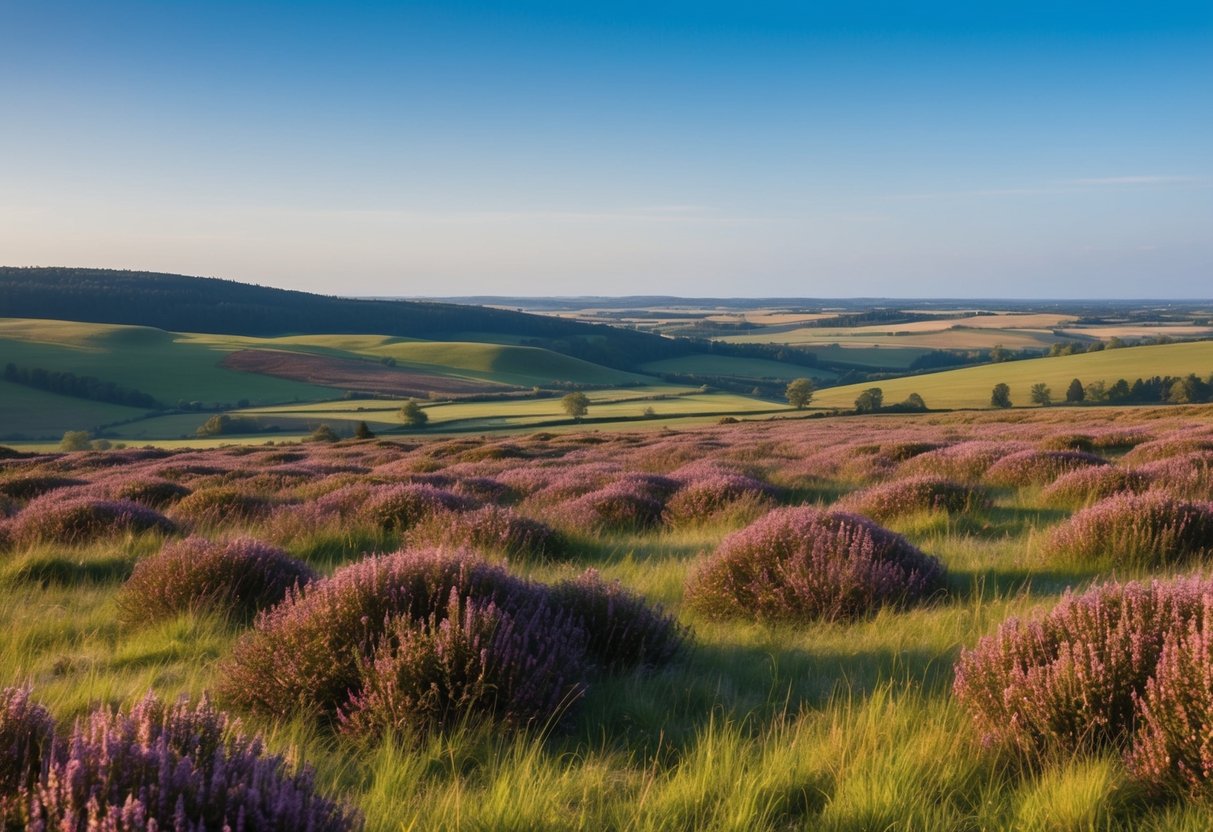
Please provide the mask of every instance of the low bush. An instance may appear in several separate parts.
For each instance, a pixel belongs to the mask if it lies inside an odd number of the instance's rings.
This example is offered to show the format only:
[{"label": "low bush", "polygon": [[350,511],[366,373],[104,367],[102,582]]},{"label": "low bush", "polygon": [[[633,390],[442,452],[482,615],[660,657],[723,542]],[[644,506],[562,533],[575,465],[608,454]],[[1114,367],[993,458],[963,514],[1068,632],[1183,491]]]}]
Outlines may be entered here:
[{"label": "low bush", "polygon": [[23,688],[11,687],[0,690],[0,830],[20,827],[15,821],[25,820],[25,810],[22,799],[37,782],[45,763],[49,763],[54,743],[54,722],[47,710],[30,700],[30,690]]},{"label": "low bush", "polygon": [[883,520],[923,512],[957,513],[988,508],[991,502],[986,495],[970,486],[937,477],[919,476],[880,484],[850,494],[834,505],[836,509],[860,514],[879,520]]},{"label": "low bush", "polygon": [[567,550],[567,542],[561,534],[545,523],[522,515],[511,509],[490,505],[473,511],[457,513],[447,512],[432,515],[422,520],[406,534],[410,546],[434,546],[463,547],[504,555],[508,557],[541,558],[558,556]]},{"label": "low bush", "polygon": [[167,543],[157,554],[139,561],[119,596],[120,617],[127,623],[165,618],[187,611],[218,611],[242,620],[250,619],[257,612],[281,601],[291,588],[308,583],[317,576],[308,566],[279,549],[248,538],[218,543],[193,536],[185,540]]},{"label": "low bush", "polygon": [[40,542],[67,544],[78,544],[120,535],[152,531],[168,534],[176,530],[175,524],[151,508],[129,501],[99,499],[85,496],[63,499],[53,494],[48,494],[29,503],[10,523],[10,532],[14,542],[21,544]]},{"label": "low bush", "polygon": [[774,506],[778,492],[773,486],[752,477],[736,474],[722,473],[690,481],[671,497],[666,507],[665,516],[671,524],[678,525],[713,522],[754,514],[761,514]]},{"label": "low bush", "polygon": [[381,486],[371,491],[359,513],[363,518],[388,531],[404,531],[427,518],[440,512],[468,510],[474,504],[468,499],[428,484],[412,483]]},{"label": "low bush", "polygon": [[171,510],[171,515],[174,519],[198,526],[228,525],[258,519],[269,513],[273,505],[267,498],[232,487],[211,487],[196,490],[176,503]]},{"label": "low bush", "polygon": [[304,829],[323,832],[361,828],[361,820],[353,811],[316,793],[310,769],[294,770],[283,758],[266,753],[260,738],[241,735],[224,715],[204,700],[195,707],[183,699],[169,707],[150,694],[128,712],[100,709],[78,722],[70,735],[54,743],[54,748],[30,787],[16,794],[14,816],[24,828],[78,830],[140,830],[173,829],[188,832],[225,829],[267,830],[281,832]]},{"label": "low bush", "polygon": [[605,531],[638,531],[650,528],[659,524],[662,516],[663,504],[635,485],[619,482],[590,492],[556,507],[553,514],[565,526],[598,532]]},{"label": "low bush", "polygon": [[1107,461],[1097,455],[1076,451],[1060,451],[1026,450],[1011,454],[993,463],[985,472],[985,480],[991,484],[999,486],[1016,487],[1046,484],[1063,475],[1078,469],[1108,465]]},{"label": "low bush", "polygon": [[639,595],[624,588],[619,581],[604,581],[596,570],[590,569],[575,578],[558,583],[552,589],[553,603],[569,612],[582,626],[588,637],[587,647],[590,658],[597,667],[613,672],[643,667],[659,667],[671,661],[685,645],[687,633],[674,619]]},{"label": "low bush", "polygon": [[1078,468],[1059,477],[1041,492],[1041,499],[1048,505],[1067,507],[1079,507],[1123,493],[1142,494],[1151,487],[1154,477],[1145,472],[1113,466]]},{"label": "low bush", "polygon": [[31,500],[53,491],[74,486],[84,485],[85,481],[80,479],[48,475],[37,475],[32,474],[13,477],[0,481],[0,495],[21,501]]},{"label": "low bush", "polygon": [[899,536],[859,516],[808,507],[776,509],[744,529],[725,537],[715,552],[692,574],[687,591],[691,607],[711,618],[751,618],[759,620],[845,620],[867,615],[886,605],[903,606],[920,602],[943,587],[943,566]]},{"label": "low bush", "polygon": [[123,499],[162,509],[190,495],[192,491],[188,487],[162,478],[146,477],[133,477],[106,484],[105,489],[108,496],[117,499]]},{"label": "low bush", "polygon": [[1138,470],[1144,475],[1153,477],[1158,487],[1170,494],[1191,499],[1213,501],[1213,452],[1205,451],[1175,456],[1142,465]]},{"label": "low bush", "polygon": [[1112,496],[1076,513],[1048,534],[1042,548],[1047,557],[1071,563],[1158,567],[1181,562],[1203,559],[1213,553],[1213,504],[1188,502],[1156,491],[1142,494],[1123,494]]},{"label": "low bush", "polygon": [[1009,619],[992,635],[982,638],[975,648],[963,651],[957,664],[954,693],[970,713],[982,743],[1031,757],[1059,752],[1063,755],[1110,746],[1122,747],[1137,725],[1137,701],[1155,671],[1168,632],[1185,632],[1213,591],[1213,580],[1191,578],[1171,581],[1108,583],[1079,594],[1067,593],[1059,604],[1038,619]]}]

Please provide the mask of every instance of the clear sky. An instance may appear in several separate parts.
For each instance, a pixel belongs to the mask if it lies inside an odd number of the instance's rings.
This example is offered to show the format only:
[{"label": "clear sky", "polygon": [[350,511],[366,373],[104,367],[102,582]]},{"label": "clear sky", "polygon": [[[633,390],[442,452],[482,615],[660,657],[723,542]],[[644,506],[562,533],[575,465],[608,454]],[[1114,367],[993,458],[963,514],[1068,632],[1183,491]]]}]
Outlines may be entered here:
[{"label": "clear sky", "polygon": [[0,264],[102,266],[211,275],[286,287],[359,295],[622,294],[860,296],[1213,297],[1213,2],[851,2],[448,2],[444,3],[0,0]]}]

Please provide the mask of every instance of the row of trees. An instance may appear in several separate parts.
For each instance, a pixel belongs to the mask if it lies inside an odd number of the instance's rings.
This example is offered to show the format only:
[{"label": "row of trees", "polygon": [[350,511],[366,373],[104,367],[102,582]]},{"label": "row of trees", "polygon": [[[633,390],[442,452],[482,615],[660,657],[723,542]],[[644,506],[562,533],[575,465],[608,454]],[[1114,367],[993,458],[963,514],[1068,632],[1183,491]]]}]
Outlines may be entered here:
[{"label": "row of trees", "polygon": [[164,405],[149,394],[90,376],[80,376],[72,372],[20,367],[10,361],[4,368],[4,381],[66,396],[145,409],[163,409]]},{"label": "row of trees", "polygon": [[[1179,404],[1213,402],[1213,374],[1203,380],[1194,373],[1184,377],[1158,376],[1147,379],[1138,378],[1131,384],[1123,377],[1110,385],[1101,380],[1084,384],[1080,379],[1074,378],[1067,387],[1063,403],[1071,405],[1090,403],[1133,404],[1168,403]],[[1042,406],[1050,406],[1055,402],[1052,389],[1046,383],[1036,383],[1030,389],[1030,402]],[[1010,407],[1009,388],[1004,383],[996,386],[991,405],[1003,407]],[[1000,396],[998,388],[1006,388]]]}]

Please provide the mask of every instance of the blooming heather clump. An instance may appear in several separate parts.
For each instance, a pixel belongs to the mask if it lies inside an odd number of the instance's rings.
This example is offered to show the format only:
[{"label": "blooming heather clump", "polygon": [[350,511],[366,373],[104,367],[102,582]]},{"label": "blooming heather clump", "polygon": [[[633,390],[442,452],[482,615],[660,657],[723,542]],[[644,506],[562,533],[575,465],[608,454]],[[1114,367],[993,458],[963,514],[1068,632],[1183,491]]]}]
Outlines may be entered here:
[{"label": "blooming heather clump", "polygon": [[197,490],[176,503],[170,513],[174,519],[201,526],[228,524],[249,521],[263,516],[269,512],[271,507],[270,501],[264,497],[243,491],[234,487],[211,487]]},{"label": "blooming heather clump", "polygon": [[281,601],[290,588],[313,581],[315,574],[307,565],[279,549],[248,538],[219,542],[194,537],[168,544],[158,553],[139,562],[123,588],[118,602],[122,616],[127,622],[170,617],[185,611],[205,610],[229,613],[240,619],[249,619],[257,612]]},{"label": "blooming heather clump", "polygon": [[1080,468],[1058,478],[1041,492],[1041,498],[1046,504],[1067,507],[1081,506],[1123,493],[1143,493],[1151,487],[1154,477],[1144,472],[1112,466]]},{"label": "blooming heather clump", "polygon": [[1091,435],[1083,433],[1067,433],[1054,434],[1043,439],[1038,443],[1038,447],[1043,450],[1062,451],[1079,451],[1089,453],[1095,451],[1095,441]]},{"label": "blooming heather clump", "polygon": [[24,510],[11,521],[10,531],[15,543],[26,544],[40,541],[67,544],[78,544],[117,535],[153,531],[167,534],[175,531],[175,524],[152,509],[129,501],[97,499],[85,496],[63,499],[53,494],[48,494],[29,503]]},{"label": "blooming heather clump", "polygon": [[375,738],[386,732],[407,734],[456,728],[470,718],[490,718],[514,729],[547,722],[581,696],[585,671],[585,634],[568,612],[541,602],[505,610],[490,601],[462,598],[454,587],[445,606],[420,619],[400,615],[393,619],[374,654],[362,664],[359,690],[339,714],[343,729],[351,733]]},{"label": "blooming heather clump", "polygon": [[1156,491],[1138,495],[1126,494],[1115,495],[1084,509],[1050,532],[1042,547],[1048,556],[1077,563],[1109,563],[1119,565],[1163,566],[1179,562],[1202,559],[1213,553],[1213,504],[1187,502]]},{"label": "blooming heather clump", "polygon": [[370,494],[360,513],[366,519],[386,530],[405,530],[428,517],[443,511],[461,511],[471,508],[472,504],[468,499],[430,485],[412,484],[380,486]]},{"label": "blooming heather clump", "polygon": [[776,509],[744,529],[729,535],[690,578],[687,598],[694,609],[712,618],[746,617],[761,620],[846,620],[866,615],[885,605],[901,606],[919,602],[942,587],[943,569],[939,562],[918,550],[903,538],[861,517],[840,512],[828,512],[809,507]]},{"label": "blooming heather clump", "polygon": [[1139,701],[1138,727],[1131,750],[1126,754],[1129,772],[1158,792],[1180,791],[1206,803],[1213,802],[1213,597],[1206,595],[1199,615],[1189,621],[1187,627],[1167,634],[1153,677],[1146,684]]},{"label": "blooming heather clump", "polygon": [[54,737],[54,722],[46,709],[30,700],[30,690],[23,688],[11,687],[0,690],[0,829],[14,828],[16,822],[24,817],[23,798],[34,785],[51,756]]},{"label": "blooming heather clump", "polygon": [[607,530],[632,531],[647,529],[660,523],[663,506],[661,502],[645,493],[643,489],[627,483],[620,482],[609,485],[572,500],[558,507],[555,512],[565,524],[577,528],[599,531]]},{"label": "blooming heather clump", "polygon": [[0,495],[22,501],[31,500],[49,492],[65,488],[84,484],[85,480],[47,475],[37,475],[32,474],[0,480]]},{"label": "blooming heather clump", "polygon": [[223,692],[234,702],[268,714],[288,716],[301,710],[333,714],[359,689],[362,664],[376,651],[390,619],[400,616],[422,622],[445,607],[453,590],[461,598],[494,603],[507,611],[529,604],[542,588],[514,576],[470,553],[423,549],[372,557],[337,570],[331,577],[288,591],[285,601],[258,616],[253,629],[240,637],[224,667]]},{"label": "blooming heather clump", "polygon": [[473,511],[458,513],[446,512],[433,515],[423,520],[406,534],[410,545],[418,546],[423,545],[471,548],[477,550],[502,554],[510,557],[541,558],[559,555],[567,548],[567,543],[557,531],[543,522],[526,517],[511,509],[490,505]]},{"label": "blooming heather clump", "polygon": [[1143,465],[1138,470],[1154,478],[1158,487],[1170,494],[1200,500],[1213,500],[1213,452],[1206,451],[1171,457]]},{"label": "blooming heather clump", "polygon": [[159,509],[169,506],[192,493],[188,487],[165,479],[153,477],[131,477],[104,484],[103,489],[111,498],[128,500]]},{"label": "blooming heather clump", "polygon": [[1213,436],[1170,436],[1143,443],[1135,447],[1125,455],[1124,462],[1136,465],[1191,454],[1213,452]]},{"label": "blooming heather clump", "polygon": [[583,626],[588,636],[588,650],[593,663],[612,672],[639,667],[657,667],[668,663],[686,643],[686,632],[673,618],[649,603],[641,596],[626,589],[617,581],[605,582],[596,570],[589,569],[576,578],[557,583],[552,589],[554,603],[570,612]]},{"label": "blooming heather clump", "polygon": [[881,520],[922,512],[934,512],[959,513],[988,507],[990,503],[988,497],[972,487],[941,478],[926,476],[918,476],[877,485],[852,493],[836,504],[835,508],[860,514]]},{"label": "blooming heather clump", "polygon": [[907,460],[899,469],[900,473],[907,475],[927,474],[965,482],[972,482],[980,479],[991,466],[999,460],[1009,455],[1027,449],[1023,443],[975,440],[960,443],[924,453]]},{"label": "blooming heather clump", "polygon": [[142,830],[169,829],[191,832],[226,829],[269,830],[276,832],[360,829],[361,821],[354,812],[315,793],[311,770],[293,771],[283,758],[266,753],[260,738],[241,735],[224,714],[216,710],[205,700],[193,707],[184,699],[169,707],[150,694],[127,713],[103,708],[77,723],[70,737],[59,742],[45,771],[28,791],[19,797],[27,828],[74,830]]},{"label": "blooming heather clump", "polygon": [[1107,461],[1092,454],[1075,451],[1053,451],[1025,450],[1005,457],[992,464],[985,473],[985,480],[992,484],[1012,487],[1043,484],[1053,481],[1057,477],[1078,469],[1108,465]]},{"label": "blooming heather clump", "polygon": [[666,507],[666,518],[674,525],[712,522],[761,513],[773,507],[778,491],[772,486],[755,478],[736,474],[717,474],[706,478],[690,481],[671,498]]},{"label": "blooming heather clump", "polygon": [[1136,700],[1155,671],[1168,632],[1186,630],[1213,591],[1213,580],[1191,578],[1183,580],[1102,584],[1080,595],[1068,594],[1047,614],[1034,620],[1010,619],[970,650],[963,651],[956,668],[955,694],[970,712],[983,743],[1031,755],[1051,750],[1066,752],[1122,744],[1133,730],[1137,720]]}]

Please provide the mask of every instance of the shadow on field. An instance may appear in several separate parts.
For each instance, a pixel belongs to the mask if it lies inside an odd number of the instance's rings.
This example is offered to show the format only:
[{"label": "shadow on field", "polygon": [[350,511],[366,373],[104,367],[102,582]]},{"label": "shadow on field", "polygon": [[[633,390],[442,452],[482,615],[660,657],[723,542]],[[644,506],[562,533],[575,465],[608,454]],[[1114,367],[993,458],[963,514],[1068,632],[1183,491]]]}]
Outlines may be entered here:
[{"label": "shadow on field", "polygon": [[50,586],[67,587],[82,584],[96,585],[123,582],[131,575],[134,564],[131,559],[123,557],[95,558],[77,561],[67,557],[40,557],[25,561],[10,573],[8,580],[12,583],[38,583],[45,588]]},{"label": "shadow on field", "polygon": [[1101,576],[1100,572],[1087,569],[1035,569],[1015,568],[965,569],[950,568],[947,577],[947,591],[949,596],[958,600],[992,600],[1009,596],[1046,597],[1057,596],[1069,588],[1080,588]]},{"label": "shadow on field", "polygon": [[661,673],[596,680],[581,706],[575,732],[581,738],[621,746],[646,755],[661,748],[676,752],[692,744],[710,722],[725,719],[745,723],[750,730],[760,731],[788,714],[825,707],[835,697],[865,698],[879,687],[888,683],[920,685],[925,691],[943,693],[951,688],[954,655],[918,650],[813,651],[774,645],[762,646],[698,644],[682,660]]},{"label": "shadow on field", "polygon": [[963,515],[956,519],[956,530],[976,536],[991,539],[1022,536],[1034,530],[1041,530],[1061,522],[1069,516],[1069,512],[1057,509],[1030,507],[996,506],[976,513]]}]

